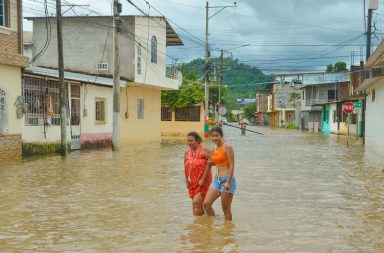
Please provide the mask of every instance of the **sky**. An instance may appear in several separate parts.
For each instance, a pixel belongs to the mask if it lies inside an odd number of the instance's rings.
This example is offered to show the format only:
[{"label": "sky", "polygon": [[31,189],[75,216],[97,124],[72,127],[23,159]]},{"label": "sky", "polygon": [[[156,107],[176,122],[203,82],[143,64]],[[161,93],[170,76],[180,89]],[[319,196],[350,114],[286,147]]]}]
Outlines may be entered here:
[{"label": "sky", "polygon": [[[221,49],[225,50],[223,56],[236,58],[240,62],[253,65],[267,73],[281,73],[291,71],[320,71],[325,70],[327,64],[339,61],[356,64],[365,59],[365,35],[364,0],[237,0],[234,8],[234,1],[228,0],[209,0],[209,16],[213,15],[220,10],[219,6],[229,6],[216,15],[209,19],[209,46],[212,57],[219,57]],[[184,47],[167,47],[168,61],[179,62],[188,62],[194,58],[204,58],[205,22],[205,10],[206,0],[130,0],[140,9],[150,15],[165,16],[184,42]],[[64,15],[110,15],[112,0],[62,0],[63,5],[67,5],[72,3],[87,5],[75,7]],[[384,30],[384,0],[379,0],[379,9],[374,12],[373,18],[375,35],[372,40],[373,50],[380,43]],[[43,0],[24,0],[24,16],[44,16]],[[123,5],[123,15],[141,15],[143,14],[126,0],[119,0]],[[55,0],[48,0],[49,13],[55,14]],[[31,24],[25,21],[25,30],[31,30]],[[65,12],[69,7],[63,6]]]}]

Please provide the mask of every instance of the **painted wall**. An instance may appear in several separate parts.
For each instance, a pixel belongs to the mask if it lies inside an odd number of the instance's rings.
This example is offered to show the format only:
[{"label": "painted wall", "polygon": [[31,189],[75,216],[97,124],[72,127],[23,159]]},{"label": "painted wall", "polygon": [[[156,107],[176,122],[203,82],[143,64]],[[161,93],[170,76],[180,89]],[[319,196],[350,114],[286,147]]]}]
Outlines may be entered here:
[{"label": "painted wall", "polygon": [[[383,132],[384,112],[383,107],[384,109],[384,83],[379,83],[372,87],[368,90],[368,94],[366,102],[366,145],[369,149],[374,151],[379,154],[384,154],[384,136]],[[375,91],[375,99],[373,102],[372,98],[373,90]]]},{"label": "painted wall", "polygon": [[[107,140],[111,140],[112,136],[113,114],[113,91],[112,87],[106,87],[98,86],[90,84],[85,84],[81,86],[81,121],[80,125],[81,133],[81,144],[84,144],[86,142],[95,142]],[[96,123],[96,99],[98,98],[105,99],[106,115],[106,120],[105,124],[100,124]]]},{"label": "painted wall", "polygon": [[16,108],[14,104],[18,96],[21,96],[21,70],[19,67],[15,67],[8,65],[0,65],[0,87],[6,94],[6,109],[7,119],[4,125],[4,134],[21,134],[22,126],[22,119],[18,119],[16,115]]},{"label": "painted wall", "polygon": [[[347,122],[334,122],[334,114],[335,114],[337,109],[337,105],[336,103],[332,103],[331,105],[330,103],[330,111],[329,116],[330,114],[330,131],[332,134],[336,134],[347,135],[348,133],[348,126]],[[350,124],[349,127],[349,131],[350,135],[356,135],[356,132],[357,128],[356,124]]]},{"label": "painted wall", "polygon": [[204,135],[204,108],[203,104],[201,104],[200,109],[200,122],[191,122],[179,121],[175,121],[175,112],[172,112],[172,121],[161,121],[161,133],[162,137],[177,137],[186,138],[187,134],[192,131],[196,131],[197,132],[202,136]]},{"label": "painted wall", "polygon": [[[82,17],[78,18],[63,18],[63,43],[65,64],[65,68],[71,71],[112,76],[113,72],[113,29],[108,27],[113,25],[111,17]],[[134,42],[131,37],[134,32],[134,17],[124,17],[122,25],[122,34],[120,39],[121,45],[120,49],[121,61],[121,77],[131,80],[134,80]],[[54,18],[51,18],[52,34],[51,41],[47,50],[34,64],[34,66],[57,68],[57,41],[56,22]],[[44,45],[46,38],[46,34],[45,19],[35,19],[33,23],[33,54],[35,55]],[[109,64],[109,70],[96,71],[96,64],[101,62]]]},{"label": "painted wall", "polygon": [[325,134],[329,134],[331,131],[331,122],[332,118],[330,116],[330,104],[326,104],[323,108],[322,113],[322,132]]},{"label": "painted wall", "polygon": [[[121,115],[121,144],[148,143],[154,142],[156,143],[160,143],[160,138],[161,134],[160,130],[161,108],[161,90],[156,88],[142,86],[138,84],[134,84],[130,83],[130,87],[121,89],[121,101],[120,105]],[[137,110],[138,106],[137,99],[144,99],[144,119],[138,119]]]}]

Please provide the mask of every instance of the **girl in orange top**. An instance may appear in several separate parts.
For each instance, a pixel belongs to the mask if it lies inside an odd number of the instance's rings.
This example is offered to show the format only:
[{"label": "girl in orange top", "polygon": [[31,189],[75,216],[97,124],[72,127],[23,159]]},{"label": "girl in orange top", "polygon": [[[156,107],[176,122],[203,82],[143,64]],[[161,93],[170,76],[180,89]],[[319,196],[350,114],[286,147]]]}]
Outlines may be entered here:
[{"label": "girl in orange top", "polygon": [[[211,163],[209,162],[211,155],[210,149],[201,145],[202,139],[196,132],[192,132],[188,134],[188,141],[189,149],[185,153],[184,157],[185,177],[186,187],[188,188],[189,192],[188,191],[189,196],[192,200],[193,208],[193,215],[200,216],[204,214],[202,206],[203,201],[210,185],[212,180],[211,173],[204,175],[207,168],[211,166]],[[204,183],[201,183],[204,176]]]},{"label": "girl in orange top", "polygon": [[[224,214],[226,220],[232,220],[231,206],[233,198],[234,193],[236,188],[236,181],[234,175],[234,152],[232,146],[229,144],[224,142],[223,137],[223,130],[219,127],[214,127],[211,131],[211,136],[213,141],[216,145],[212,153],[212,162],[216,167],[216,175],[213,180],[212,184],[203,203],[203,207],[206,212],[210,217],[215,215],[212,205],[217,198],[221,196],[222,207]],[[203,177],[209,174],[210,167],[207,167]]]}]

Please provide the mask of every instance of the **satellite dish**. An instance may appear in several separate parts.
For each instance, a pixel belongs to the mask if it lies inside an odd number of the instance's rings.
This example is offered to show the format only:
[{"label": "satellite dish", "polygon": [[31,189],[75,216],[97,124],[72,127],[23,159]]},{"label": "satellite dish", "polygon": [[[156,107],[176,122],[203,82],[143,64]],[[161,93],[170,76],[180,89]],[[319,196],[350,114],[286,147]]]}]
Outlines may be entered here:
[{"label": "satellite dish", "polygon": [[177,71],[176,78],[178,82],[178,87],[181,87],[183,80],[183,76],[181,71]]}]

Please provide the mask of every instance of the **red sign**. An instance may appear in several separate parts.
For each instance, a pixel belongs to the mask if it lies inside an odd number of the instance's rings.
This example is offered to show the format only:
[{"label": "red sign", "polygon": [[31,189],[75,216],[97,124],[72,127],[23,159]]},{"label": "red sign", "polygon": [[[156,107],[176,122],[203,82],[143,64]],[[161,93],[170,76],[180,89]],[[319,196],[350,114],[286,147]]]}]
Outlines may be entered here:
[{"label": "red sign", "polygon": [[347,114],[351,114],[354,110],[354,104],[351,102],[345,102],[343,105],[343,112]]}]

